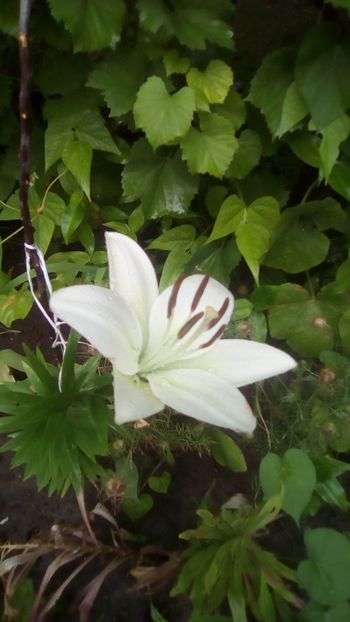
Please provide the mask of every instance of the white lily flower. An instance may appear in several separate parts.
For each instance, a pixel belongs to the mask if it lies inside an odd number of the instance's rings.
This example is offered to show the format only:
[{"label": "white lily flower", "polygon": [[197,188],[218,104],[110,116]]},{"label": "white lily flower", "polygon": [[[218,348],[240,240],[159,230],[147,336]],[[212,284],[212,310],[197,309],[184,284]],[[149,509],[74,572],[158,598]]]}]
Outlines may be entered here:
[{"label": "white lily flower", "polygon": [[156,275],[150,260],[138,244],[126,236],[115,232],[106,234],[110,280],[110,289],[92,285],[77,285],[61,289],[52,295],[50,303],[52,311],[90,341],[92,345],[111,361],[113,367],[116,422],[120,424],[146,418],[162,410],[166,405],[179,412],[204,422],[232,429],[237,432],[251,433],[255,428],[256,420],[245,398],[237,388],[292,369],[296,363],[289,355],[274,347],[251,341],[235,339],[220,340],[232,314],[234,298],[227,288],[208,276],[196,275],[179,278],[174,285],[159,293]]}]

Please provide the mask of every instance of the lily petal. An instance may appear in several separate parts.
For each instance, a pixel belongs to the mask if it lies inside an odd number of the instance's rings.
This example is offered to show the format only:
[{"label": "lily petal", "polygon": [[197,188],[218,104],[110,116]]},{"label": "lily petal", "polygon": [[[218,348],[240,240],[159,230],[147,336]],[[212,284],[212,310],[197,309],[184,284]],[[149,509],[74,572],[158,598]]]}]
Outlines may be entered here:
[{"label": "lily petal", "polygon": [[238,387],[244,386],[288,371],[294,368],[298,364],[290,355],[279,349],[265,344],[253,341],[236,339],[224,339],[215,343],[211,350],[206,353],[188,361],[181,361],[181,367],[192,367],[204,369],[223,378]]},{"label": "lily petal", "polygon": [[145,334],[148,329],[148,319],[151,307],[158,294],[158,287],[156,275],[151,262],[148,257],[139,245],[130,238],[125,235],[114,232],[107,232],[105,236],[108,254],[110,286],[111,290],[120,295],[136,313]]},{"label": "lily petal", "polygon": [[208,423],[232,429],[237,432],[252,433],[256,425],[256,420],[245,398],[238,389],[225,380],[206,371],[197,369],[178,369],[151,373],[147,375],[152,392],[163,402],[178,412]]},{"label": "lily petal", "polygon": [[92,285],[77,285],[58,290],[51,296],[50,303],[52,311],[86,338],[104,356],[112,360],[116,359],[116,364],[121,371],[127,374],[135,374],[138,370],[138,364],[139,354],[142,347],[142,332],[137,317],[120,296],[107,289]]},{"label": "lily petal", "polygon": [[[169,331],[173,335],[177,334],[190,318],[199,313],[211,310],[215,313],[225,309],[221,316],[212,327],[207,330],[192,344],[198,348],[210,341],[213,336],[228,322],[232,314],[233,306],[233,297],[230,291],[215,279],[205,277],[201,275],[195,275],[185,278],[178,287],[178,282],[164,290],[158,297],[152,306],[149,323],[149,337],[147,350],[153,352],[160,348],[168,337]],[[194,326],[192,330],[196,330],[199,326]],[[183,358],[176,355],[176,359]]]},{"label": "lily petal", "polygon": [[137,420],[141,418],[146,418],[164,409],[164,404],[156,397],[152,393],[148,383],[135,376],[130,376],[122,374],[113,366],[114,386],[115,422],[120,424]]}]

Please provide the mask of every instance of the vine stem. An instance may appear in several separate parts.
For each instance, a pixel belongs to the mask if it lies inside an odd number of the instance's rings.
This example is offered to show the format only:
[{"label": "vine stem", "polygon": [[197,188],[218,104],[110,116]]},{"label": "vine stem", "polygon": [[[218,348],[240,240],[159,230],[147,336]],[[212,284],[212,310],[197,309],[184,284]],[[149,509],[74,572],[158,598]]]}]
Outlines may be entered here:
[{"label": "vine stem", "polygon": [[[23,226],[25,255],[29,286],[35,302],[43,315],[53,330],[56,336],[55,342],[57,341],[58,331],[56,324],[56,320],[49,307],[49,294],[51,286],[42,254],[36,244],[34,237],[34,229],[30,215],[29,204],[30,170],[30,117],[29,113],[31,72],[28,42],[29,21],[31,10],[31,0],[20,0],[19,33],[18,37],[19,49],[20,79],[19,102],[20,132],[20,149],[19,153],[20,171],[20,207]],[[35,294],[30,274],[30,267],[33,267],[35,272],[39,297]],[[50,341],[53,341],[53,335],[50,335]]]}]

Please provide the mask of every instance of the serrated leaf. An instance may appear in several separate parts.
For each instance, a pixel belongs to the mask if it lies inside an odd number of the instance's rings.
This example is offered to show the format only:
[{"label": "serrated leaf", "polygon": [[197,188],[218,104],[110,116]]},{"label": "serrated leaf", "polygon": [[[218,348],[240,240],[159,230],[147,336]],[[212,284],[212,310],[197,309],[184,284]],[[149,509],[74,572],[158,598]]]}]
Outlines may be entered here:
[{"label": "serrated leaf", "polygon": [[71,32],[73,40],[75,52],[82,51],[89,52],[101,49],[105,47],[114,47],[120,37],[125,11],[124,3],[120,0],[88,0],[77,0],[73,3],[69,0],[48,0],[51,12],[55,19],[63,22],[67,30]]},{"label": "serrated leaf", "polygon": [[190,66],[190,62],[189,58],[180,55],[179,51],[176,48],[165,53],[163,59],[166,71],[166,75],[169,76],[175,74],[185,74],[188,70]]},{"label": "serrated leaf", "polygon": [[238,147],[238,141],[234,135],[231,123],[226,119],[215,113],[200,113],[200,130],[192,127],[181,141],[181,146],[183,157],[186,161],[189,169],[191,173],[207,173],[220,178],[224,175]]},{"label": "serrated leaf", "polygon": [[295,73],[297,82],[308,109],[317,128],[323,128],[342,115],[350,106],[350,85],[349,80],[350,46],[349,42],[339,40],[337,26],[324,23],[309,31],[300,46],[296,62]]},{"label": "serrated leaf", "polygon": [[307,164],[313,167],[320,168],[322,164],[319,150],[322,141],[318,135],[302,130],[298,130],[288,135],[284,139],[289,146],[298,158]]},{"label": "serrated leaf", "polygon": [[[104,61],[96,65],[90,74],[88,80],[87,85],[101,90],[107,105],[110,109],[110,117],[117,117],[126,113],[132,110],[140,84],[142,83],[144,67],[144,61],[138,52],[134,50],[126,50],[120,49],[117,53],[108,55]],[[129,67],[133,68],[132,72]]]},{"label": "serrated leaf", "polygon": [[200,71],[193,67],[187,74],[186,78],[188,86],[203,93],[209,104],[222,103],[224,102],[233,83],[233,73],[230,67],[223,61],[214,59],[210,62],[204,71]]},{"label": "serrated leaf", "polygon": [[307,115],[307,110],[301,96],[297,85],[294,81],[293,72],[293,68],[294,52],[288,49],[276,51],[266,57],[252,80],[251,88],[249,99],[252,103],[262,111],[266,119],[269,129],[274,137],[280,137],[292,128]]},{"label": "serrated leaf", "polygon": [[265,456],[260,464],[259,477],[265,498],[269,498],[279,493],[282,486],[283,490],[283,496],[282,509],[291,516],[298,522],[302,512],[310,501],[313,492],[316,485],[316,473],[314,465],[308,456],[301,450],[292,448],[286,451],[283,457],[271,452]]},{"label": "serrated leaf", "polygon": [[327,182],[334,165],[338,157],[340,149],[340,145],[348,136],[350,132],[350,119],[347,115],[343,115],[335,120],[327,126],[323,128],[321,132],[322,136],[320,147],[320,154],[323,173]]},{"label": "serrated leaf", "polygon": [[350,542],[346,536],[332,529],[320,528],[306,531],[304,538],[309,559],[300,563],[297,571],[299,583],[308,593],[313,600],[324,605],[334,605],[347,600],[350,596],[350,587],[348,579],[350,571]]},{"label": "serrated leaf", "polygon": [[190,6],[185,0],[181,0],[177,5],[172,18],[172,30],[178,40],[181,44],[190,48],[204,50],[206,47],[206,41],[213,43],[225,48],[232,49],[233,45],[233,34],[229,24],[224,21],[215,9],[209,6],[205,7],[199,2],[192,2]]},{"label": "serrated leaf", "polygon": [[213,112],[217,112],[221,116],[229,120],[231,123],[234,131],[238,131],[245,121],[246,117],[246,106],[244,101],[237,91],[231,89],[226,98],[223,104],[219,105],[214,105],[212,108]]},{"label": "serrated leaf", "polygon": [[239,144],[238,150],[235,154],[231,163],[225,175],[236,179],[242,179],[246,177],[255,166],[259,163],[262,153],[262,146],[260,138],[258,134],[252,130],[246,129],[240,135],[238,140]]},{"label": "serrated leaf", "polygon": [[198,180],[189,174],[185,165],[182,161],[178,152],[174,155],[160,156],[154,153],[146,141],[142,140],[136,143],[132,149],[130,159],[123,172],[122,181],[125,195],[133,199],[137,198],[141,200],[141,205],[146,218],[151,218],[168,213],[183,213],[188,209],[189,205],[197,190]]},{"label": "serrated leaf", "polygon": [[134,107],[134,114],[136,126],[144,130],[147,138],[155,149],[161,145],[168,144],[185,135],[190,127],[195,107],[194,92],[189,87],[184,87],[178,91],[173,96],[169,94],[163,81],[158,76],[151,76],[139,89]]},{"label": "serrated leaf", "polygon": [[92,149],[90,145],[84,142],[72,141],[65,148],[62,154],[62,159],[69,172],[75,177],[88,199],[90,199],[90,180],[92,157]]}]

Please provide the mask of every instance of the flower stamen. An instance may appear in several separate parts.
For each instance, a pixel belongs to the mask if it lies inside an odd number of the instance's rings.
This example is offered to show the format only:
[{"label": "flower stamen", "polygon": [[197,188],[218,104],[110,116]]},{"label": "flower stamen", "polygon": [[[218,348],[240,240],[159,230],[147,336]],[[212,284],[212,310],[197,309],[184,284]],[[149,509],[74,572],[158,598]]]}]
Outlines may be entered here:
[{"label": "flower stamen", "polygon": [[204,312],[199,312],[188,320],[177,333],[177,337],[179,340],[183,338],[199,320],[204,316]]},{"label": "flower stamen", "polygon": [[205,275],[195,293],[191,306],[191,309],[192,313],[196,309],[205,290],[208,284],[210,277],[210,275],[206,274],[208,275]]},{"label": "flower stamen", "polygon": [[208,347],[214,343],[222,334],[225,330],[227,326],[226,324],[223,324],[214,334],[211,338],[210,340],[209,340],[205,343],[201,345],[200,344],[200,349],[202,349]]},{"label": "flower stamen", "polygon": [[183,281],[186,277],[187,275],[183,272],[177,279],[173,285],[171,294],[169,298],[167,310],[167,318],[169,319],[171,316],[176,306],[177,298],[181,285]]},{"label": "flower stamen", "polygon": [[212,319],[208,325],[208,329],[210,329],[214,327],[224,315],[229,305],[229,298],[227,297],[224,301],[221,307],[217,313],[216,317]]}]

